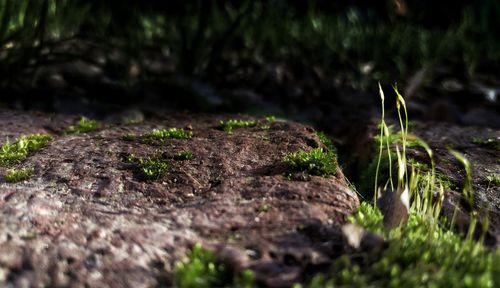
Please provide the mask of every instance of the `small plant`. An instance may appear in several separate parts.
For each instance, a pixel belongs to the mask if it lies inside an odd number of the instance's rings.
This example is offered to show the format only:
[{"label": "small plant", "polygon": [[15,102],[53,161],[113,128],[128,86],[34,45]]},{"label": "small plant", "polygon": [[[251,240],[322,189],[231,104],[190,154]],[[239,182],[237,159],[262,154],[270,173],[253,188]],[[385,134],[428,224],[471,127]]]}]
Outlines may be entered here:
[{"label": "small plant", "polygon": [[8,171],[7,172],[5,176],[5,181],[9,183],[15,183],[27,180],[32,176],[34,172],[34,168],[25,168],[21,169],[12,169]]},{"label": "small plant", "polygon": [[120,138],[124,141],[132,142],[133,141],[136,139],[136,136],[132,134],[126,134],[124,135]]},{"label": "small plant", "polygon": [[491,174],[487,176],[486,179],[489,183],[489,185],[494,184],[492,185],[499,186],[500,186],[500,175],[498,174]]},{"label": "small plant", "polygon": [[322,148],[316,148],[307,152],[302,150],[286,155],[283,160],[284,164],[292,170],[298,172],[306,172],[312,175],[322,176],[326,176],[335,174],[337,167],[336,158],[336,154],[330,151],[324,152]]},{"label": "small plant", "polygon": [[493,138],[485,139],[477,138],[473,138],[472,142],[475,144],[484,146],[492,148],[498,151],[500,151],[500,138],[495,139]]},{"label": "small plant", "polygon": [[253,127],[257,125],[257,121],[253,120],[247,120],[229,119],[231,120],[224,121],[220,120],[220,128],[224,131],[230,134],[232,133],[233,129],[240,128],[244,128]]},{"label": "small plant", "polygon": [[197,288],[222,287],[225,282],[227,282],[227,277],[226,268],[222,265],[217,263],[214,253],[206,250],[202,248],[201,244],[197,243],[187,254],[187,258],[183,261],[177,262],[175,267],[174,276],[174,284],[176,287],[187,288]]},{"label": "small plant", "polygon": [[257,212],[264,213],[269,212],[271,209],[271,205],[267,204],[263,204],[257,208]]},{"label": "small plant", "polygon": [[194,155],[192,151],[186,150],[187,151],[182,151],[174,155],[174,160],[181,160],[179,161],[186,160],[190,160],[194,159]]},{"label": "small plant", "polygon": [[82,117],[76,125],[69,126],[65,131],[66,134],[79,134],[91,132],[99,129],[102,128],[102,124],[98,121],[96,120],[92,120],[85,117]]},{"label": "small plant", "polygon": [[16,141],[12,142],[8,140],[1,146],[0,151],[0,166],[7,166],[19,163],[25,159],[28,155],[37,151],[44,147],[48,142],[52,140],[52,137],[46,134],[35,134],[31,135],[19,137]]},{"label": "small plant", "polygon": [[185,130],[181,128],[170,128],[168,129],[155,129],[147,134],[143,135],[143,138],[146,143],[151,143],[154,141],[158,141],[162,142],[168,139],[187,139],[192,138],[193,134],[192,131]]},{"label": "small plant", "polygon": [[138,158],[133,155],[129,155],[126,159],[126,162],[136,164],[143,177],[147,180],[156,180],[162,178],[167,173],[169,166],[167,162],[159,155],[148,157]]}]

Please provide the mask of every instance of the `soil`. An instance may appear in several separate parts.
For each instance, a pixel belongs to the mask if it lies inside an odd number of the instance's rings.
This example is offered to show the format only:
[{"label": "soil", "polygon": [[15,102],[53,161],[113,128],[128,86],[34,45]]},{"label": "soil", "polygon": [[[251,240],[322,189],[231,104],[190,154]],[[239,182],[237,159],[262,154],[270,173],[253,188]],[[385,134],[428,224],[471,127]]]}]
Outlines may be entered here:
[{"label": "soil", "polygon": [[[79,121],[77,117],[0,110],[0,139],[14,139],[23,134],[48,133],[55,138],[46,147],[30,156],[15,168],[32,167],[36,173],[30,180],[14,184],[6,184],[3,177],[9,168],[0,167],[0,286],[15,287],[29,287],[35,284],[45,287],[146,287],[171,285],[173,266],[195,242],[216,251],[220,259],[236,272],[249,267],[255,271],[258,283],[276,287],[287,286],[304,278],[305,272],[312,267],[328,263],[342,252],[342,240],[337,228],[359,205],[358,197],[349,187],[340,169],[331,177],[308,176],[301,181],[287,180],[281,175],[287,170],[281,163],[285,153],[322,146],[312,128],[301,124],[278,120],[264,130],[261,125],[251,128],[235,129],[231,135],[217,128],[220,120],[248,118],[240,115],[221,115],[165,114],[138,124],[122,125],[108,125],[104,128],[87,134],[65,135],[63,129]],[[183,161],[170,160],[169,173],[161,180],[149,181],[142,179],[135,166],[124,160],[131,153],[139,157],[161,153],[166,159],[183,150],[192,150],[195,159]],[[139,141],[126,141],[121,138],[124,134],[140,135],[153,129],[171,127],[193,129],[192,139],[171,139],[161,143],[146,144]]]}]

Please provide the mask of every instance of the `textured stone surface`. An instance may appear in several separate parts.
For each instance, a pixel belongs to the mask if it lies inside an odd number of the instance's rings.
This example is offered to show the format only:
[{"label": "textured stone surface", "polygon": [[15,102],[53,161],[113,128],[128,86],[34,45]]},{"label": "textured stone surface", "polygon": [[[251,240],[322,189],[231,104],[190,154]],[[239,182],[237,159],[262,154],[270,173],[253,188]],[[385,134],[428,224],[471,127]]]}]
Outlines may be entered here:
[{"label": "textured stone surface", "polygon": [[[285,169],[280,161],[287,152],[322,146],[311,128],[298,124],[282,121],[274,122],[269,129],[255,128],[236,129],[231,135],[217,129],[218,121],[236,117],[227,115],[211,116],[167,115],[135,125],[112,125],[89,134],[63,135],[64,128],[76,122],[75,117],[41,115],[0,110],[0,143],[24,134],[48,133],[55,137],[53,141],[15,167],[34,167],[35,174],[29,181],[13,184],[6,184],[3,177],[9,168],[0,166],[0,286],[33,287],[71,286],[76,287],[151,287],[171,284],[171,274],[174,263],[185,255],[186,249],[197,242],[216,251],[222,261],[231,264],[236,270],[248,267],[254,269],[260,282],[274,286],[287,285],[292,281],[298,280],[305,266],[324,263],[340,253],[339,233],[327,225],[344,223],[346,216],[356,210],[359,203],[356,194],[350,190],[340,170],[336,176],[325,178],[313,176],[307,181],[287,181],[281,176]],[[158,181],[142,181],[132,165],[123,160],[128,155],[144,156],[159,153],[169,156],[188,149],[194,153],[194,159],[186,161],[170,161],[169,173]],[[124,141],[121,137],[126,134],[140,135],[155,128],[188,127],[195,133],[193,139],[167,140],[163,145],[153,145]],[[262,205],[268,205],[268,212],[261,211]]]}]

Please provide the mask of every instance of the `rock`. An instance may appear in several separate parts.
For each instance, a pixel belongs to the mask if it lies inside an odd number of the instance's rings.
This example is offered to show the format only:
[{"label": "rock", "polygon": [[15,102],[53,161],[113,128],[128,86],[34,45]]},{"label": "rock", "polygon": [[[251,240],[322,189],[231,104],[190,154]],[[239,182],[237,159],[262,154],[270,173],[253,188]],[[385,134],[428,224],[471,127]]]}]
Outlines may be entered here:
[{"label": "rock", "polygon": [[393,191],[387,190],[382,193],[377,201],[377,206],[383,214],[383,221],[384,227],[390,229],[395,228],[406,222],[408,218],[409,212],[409,200],[408,189],[401,191]]},{"label": "rock", "polygon": [[365,230],[361,227],[357,225],[349,223],[342,226],[342,231],[344,239],[345,244],[347,244],[347,250],[352,250],[366,252],[374,251],[382,249],[386,243],[383,237]]},{"label": "rock", "polygon": [[[9,167],[0,167],[0,245],[5,253],[0,253],[0,286],[50,286],[136,287],[169,286],[174,265],[195,242],[214,249],[221,261],[239,270],[253,268],[260,283],[280,288],[301,279],[304,265],[329,262],[335,255],[332,250],[336,243],[326,244],[297,231],[297,227],[313,220],[330,225],[341,225],[358,207],[358,199],[343,177],[333,176],[325,178],[313,176],[307,181],[288,181],[282,176],[284,167],[280,162],[286,153],[320,146],[319,140],[311,128],[291,122],[276,121],[267,129],[261,129],[260,125],[250,128],[235,129],[231,135],[217,128],[221,119],[240,118],[233,115],[212,115],[166,114],[157,119],[134,124],[108,126],[88,134],[65,135],[61,132],[76,121],[75,117],[34,114],[0,110],[0,142],[18,137],[23,134],[50,133],[54,139],[46,147],[30,156],[16,167],[34,167],[34,175],[29,180],[9,185],[2,180]],[[158,153],[170,164],[165,178],[154,181],[143,181],[132,164],[123,161],[130,154],[143,157]],[[121,139],[127,134],[139,136],[155,128],[191,127],[192,139],[168,139],[155,145]],[[172,156],[189,149],[195,158],[177,162]]]}]

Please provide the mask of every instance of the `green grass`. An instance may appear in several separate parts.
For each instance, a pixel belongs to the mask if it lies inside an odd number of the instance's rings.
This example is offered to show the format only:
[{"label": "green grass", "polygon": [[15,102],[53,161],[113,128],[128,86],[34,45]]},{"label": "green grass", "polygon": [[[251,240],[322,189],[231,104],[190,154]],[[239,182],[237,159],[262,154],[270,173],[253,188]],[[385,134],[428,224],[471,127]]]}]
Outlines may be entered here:
[{"label": "green grass", "polygon": [[37,151],[44,147],[48,142],[52,140],[52,137],[46,134],[33,134],[25,136],[25,135],[19,137],[16,141],[12,142],[8,140],[1,146],[0,151],[0,166],[7,166],[19,163],[23,161],[28,155]]},{"label": "green grass", "polygon": [[8,170],[5,176],[5,181],[8,183],[15,183],[27,180],[32,176],[34,172],[34,168],[24,168],[22,169],[14,169]]},{"label": "green grass", "polygon": [[178,160],[181,161],[186,160],[190,160],[194,159],[194,155],[192,151],[186,150],[187,151],[182,151],[174,155],[174,160]]},{"label": "green grass", "polygon": [[181,128],[169,128],[167,129],[155,129],[150,132],[145,134],[142,136],[143,140],[147,143],[152,143],[156,141],[158,141],[162,142],[168,139],[188,139],[192,138],[193,134],[193,132],[191,131],[185,130]]},{"label": "green grass", "polygon": [[[220,125],[219,127],[224,131],[230,134],[231,134],[234,129],[240,128],[244,128],[253,127],[257,125],[257,121],[253,120],[249,120],[229,119],[231,120],[224,121],[220,120]],[[273,123],[269,121],[268,119],[269,123]]]},{"label": "green grass", "polygon": [[500,255],[499,250],[493,251],[488,250],[479,243],[464,239],[443,227],[433,219],[414,213],[410,214],[407,225],[399,229],[389,231],[383,228],[381,212],[368,203],[362,203],[357,213],[351,217],[350,221],[378,234],[383,235],[388,243],[388,249],[350,256],[346,255],[336,260],[328,273],[316,276],[310,283],[309,287],[472,287],[493,287],[500,279]]},{"label": "green grass", "polygon": [[66,134],[80,134],[95,131],[103,127],[102,123],[96,120],[92,120],[85,117],[82,117],[76,125],[72,125],[68,127],[65,131]]},{"label": "green grass", "polygon": [[221,287],[230,287],[249,288],[253,287],[254,279],[253,271],[247,270],[243,271],[242,275],[234,277],[231,274],[225,266],[217,262],[214,253],[211,251],[203,249],[201,245],[197,243],[188,252],[185,259],[176,263],[174,271],[174,286],[181,288],[198,288]]},{"label": "green grass", "polygon": [[336,158],[336,154],[330,151],[326,152],[321,148],[316,148],[309,151],[300,150],[286,155],[283,160],[283,163],[291,170],[297,172],[306,172],[311,175],[324,176],[332,175],[336,173],[337,165]]},{"label": "green grass", "polygon": [[127,162],[132,163],[137,165],[141,174],[144,179],[149,180],[157,180],[165,176],[168,171],[169,165],[167,161],[163,159],[160,155],[156,155],[152,156],[139,158],[134,156],[135,155],[131,155],[127,157]]}]

